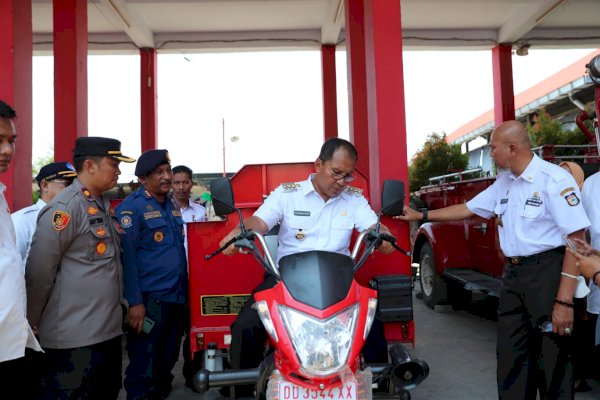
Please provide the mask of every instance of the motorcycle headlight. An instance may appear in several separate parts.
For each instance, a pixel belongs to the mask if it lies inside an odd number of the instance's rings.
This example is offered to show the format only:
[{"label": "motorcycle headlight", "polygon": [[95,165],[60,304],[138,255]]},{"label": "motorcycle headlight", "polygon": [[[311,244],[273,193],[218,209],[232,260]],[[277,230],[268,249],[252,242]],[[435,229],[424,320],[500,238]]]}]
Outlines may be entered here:
[{"label": "motorcycle headlight", "polygon": [[377,299],[375,298],[369,298],[368,306],[367,315],[364,333],[364,339],[366,340],[372,326],[373,320],[374,320],[377,308]]},{"label": "motorcycle headlight", "polygon": [[256,309],[259,316],[267,332],[271,337],[276,344],[278,341],[278,337],[272,320],[270,314],[268,306],[266,301],[259,301],[254,303],[252,307]]},{"label": "motorcycle headlight", "polygon": [[326,376],[337,372],[346,364],[350,351],[360,306],[356,304],[325,320],[320,320],[285,306],[279,306],[279,311],[287,331],[290,337],[304,373],[313,376]]}]

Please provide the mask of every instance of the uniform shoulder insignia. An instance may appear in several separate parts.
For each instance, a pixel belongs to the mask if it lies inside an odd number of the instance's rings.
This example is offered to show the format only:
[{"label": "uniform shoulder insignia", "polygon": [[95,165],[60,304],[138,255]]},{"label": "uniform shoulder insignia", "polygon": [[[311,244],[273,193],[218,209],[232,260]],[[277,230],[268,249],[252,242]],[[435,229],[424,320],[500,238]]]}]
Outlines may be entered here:
[{"label": "uniform shoulder insignia", "polygon": [[358,188],[351,186],[347,186],[345,190],[345,192],[354,196],[362,196],[363,192],[363,189]]},{"label": "uniform shoulder insignia", "polygon": [[55,231],[60,231],[67,227],[71,220],[71,216],[66,212],[61,210],[55,210],[52,217],[52,224]]},{"label": "uniform shoulder insignia", "polygon": [[89,201],[94,201],[94,199],[91,193],[87,188],[83,187],[81,188],[81,192],[85,198]]},{"label": "uniform shoulder insignia", "polygon": [[292,182],[290,183],[282,183],[281,185],[285,194],[286,193],[294,192],[300,189],[301,188],[301,184],[297,182]]}]

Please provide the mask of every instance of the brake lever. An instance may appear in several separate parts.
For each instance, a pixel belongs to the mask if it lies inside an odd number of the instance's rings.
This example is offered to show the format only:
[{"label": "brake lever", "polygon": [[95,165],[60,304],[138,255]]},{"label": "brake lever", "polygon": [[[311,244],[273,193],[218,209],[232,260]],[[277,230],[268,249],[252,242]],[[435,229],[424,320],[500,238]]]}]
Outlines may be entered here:
[{"label": "brake lever", "polygon": [[380,235],[381,239],[386,241],[390,243],[394,249],[398,250],[399,251],[408,256],[411,256],[411,252],[403,249],[397,245],[397,242],[395,237],[389,234],[383,233],[381,234]]},{"label": "brake lever", "polygon": [[227,248],[232,244],[236,242],[239,238],[239,234],[238,236],[236,236],[231,239],[222,246],[212,253],[208,255],[205,255],[205,260],[209,260],[223,251]]}]

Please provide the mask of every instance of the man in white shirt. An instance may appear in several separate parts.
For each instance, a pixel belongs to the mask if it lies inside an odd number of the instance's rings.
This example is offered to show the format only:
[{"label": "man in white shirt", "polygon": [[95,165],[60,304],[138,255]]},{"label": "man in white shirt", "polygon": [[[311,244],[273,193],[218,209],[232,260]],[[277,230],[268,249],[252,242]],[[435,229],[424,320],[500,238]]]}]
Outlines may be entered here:
[{"label": "man in white shirt", "polygon": [[[3,391],[8,391],[12,388],[19,391],[23,398],[31,398],[30,389],[34,386],[29,383],[29,372],[25,359],[25,348],[31,348],[37,351],[42,351],[26,319],[26,292],[23,265],[16,244],[15,232],[4,193],[6,186],[0,182],[0,386]],[[16,133],[12,119],[16,117],[16,113],[13,108],[0,99],[0,174],[5,173],[8,169],[15,151],[15,143]]]},{"label": "man in white shirt", "polygon": [[41,209],[65,188],[71,184],[76,174],[74,167],[70,163],[64,162],[56,162],[45,165],[41,168],[36,178],[39,188],[40,197],[36,203],[28,207],[26,207],[12,214],[12,220],[15,228],[16,236],[16,242],[24,264],[25,264],[31,243],[32,238],[36,227],[37,217]]},{"label": "man in white shirt", "polygon": [[[173,174],[172,187],[173,196],[180,208],[181,212],[182,218],[185,223],[206,221],[206,211],[204,207],[190,199],[190,195],[193,184],[193,172],[188,166],[180,165],[172,169]],[[195,372],[201,368],[202,354],[200,351],[195,355],[192,361],[190,351],[189,332],[190,328],[189,311],[188,309],[185,331],[185,338],[183,342],[183,352],[184,360],[183,373],[186,385],[194,391],[196,391],[192,382]],[[185,246],[187,254],[187,226],[185,226],[186,231]]]}]

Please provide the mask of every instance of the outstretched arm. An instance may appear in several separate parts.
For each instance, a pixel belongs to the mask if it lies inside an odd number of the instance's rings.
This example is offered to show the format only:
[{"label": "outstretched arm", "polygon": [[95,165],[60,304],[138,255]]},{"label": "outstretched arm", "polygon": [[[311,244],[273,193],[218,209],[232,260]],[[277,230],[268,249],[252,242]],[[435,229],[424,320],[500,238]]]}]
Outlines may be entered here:
[{"label": "outstretched arm", "polygon": [[[465,204],[459,204],[439,209],[427,211],[427,221],[453,221],[465,219],[475,215]],[[413,209],[407,206],[404,206],[403,215],[393,217],[394,219],[398,219],[409,222],[410,221],[421,221],[424,217],[424,213]]]}]

